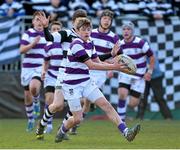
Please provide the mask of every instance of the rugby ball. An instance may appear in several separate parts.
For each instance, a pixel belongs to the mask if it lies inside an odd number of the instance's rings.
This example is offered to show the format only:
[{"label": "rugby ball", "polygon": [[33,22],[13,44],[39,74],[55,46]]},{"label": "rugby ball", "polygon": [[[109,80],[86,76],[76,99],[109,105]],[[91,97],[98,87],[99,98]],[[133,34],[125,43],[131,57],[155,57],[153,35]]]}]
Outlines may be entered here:
[{"label": "rugby ball", "polygon": [[126,64],[128,68],[127,69],[125,72],[125,73],[130,74],[135,74],[137,69],[137,67],[133,59],[130,57],[124,54],[120,54],[118,57],[119,62],[124,63]]}]

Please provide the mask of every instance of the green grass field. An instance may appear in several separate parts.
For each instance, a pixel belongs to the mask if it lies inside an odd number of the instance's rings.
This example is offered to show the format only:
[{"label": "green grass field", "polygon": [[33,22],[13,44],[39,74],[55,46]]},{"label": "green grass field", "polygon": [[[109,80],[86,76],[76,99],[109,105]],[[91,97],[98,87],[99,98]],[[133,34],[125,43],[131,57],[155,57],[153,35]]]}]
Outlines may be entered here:
[{"label": "green grass field", "polygon": [[[130,149],[175,149],[180,148],[180,121],[167,121],[161,120],[157,121],[140,121],[142,127],[140,132],[134,141],[130,143],[124,139],[124,138],[119,132],[117,128],[110,122],[106,120],[86,120],[82,123],[80,128],[78,128],[78,135],[70,135],[70,141],[64,141],[61,143],[54,143],[54,139],[57,127],[60,120],[54,120],[54,128],[53,133],[45,135],[45,139],[41,141],[40,140],[36,140],[35,136],[35,132],[29,133],[25,132],[26,123],[26,119],[0,119],[0,149],[27,149],[31,148],[32,149],[86,149],[84,148],[93,149],[125,149],[123,148]],[[127,121],[128,126],[131,126],[139,121],[136,120],[134,121]]]}]

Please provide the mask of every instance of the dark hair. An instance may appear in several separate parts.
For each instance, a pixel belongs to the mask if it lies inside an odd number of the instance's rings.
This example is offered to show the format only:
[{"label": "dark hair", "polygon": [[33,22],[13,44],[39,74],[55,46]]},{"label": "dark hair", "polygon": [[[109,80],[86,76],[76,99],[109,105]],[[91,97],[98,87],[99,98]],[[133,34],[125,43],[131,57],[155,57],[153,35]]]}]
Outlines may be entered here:
[{"label": "dark hair", "polygon": [[86,11],[82,9],[79,9],[75,11],[72,17],[72,19],[73,23],[76,19],[76,18],[81,17],[87,17],[87,12]]},{"label": "dark hair", "polygon": [[51,29],[53,25],[58,25],[62,28],[63,25],[62,24],[60,21],[54,21],[50,23],[49,28],[50,29]]},{"label": "dark hair", "polygon": [[103,11],[100,16],[100,20],[103,16],[109,16],[113,21],[114,13],[108,9],[107,9]]}]

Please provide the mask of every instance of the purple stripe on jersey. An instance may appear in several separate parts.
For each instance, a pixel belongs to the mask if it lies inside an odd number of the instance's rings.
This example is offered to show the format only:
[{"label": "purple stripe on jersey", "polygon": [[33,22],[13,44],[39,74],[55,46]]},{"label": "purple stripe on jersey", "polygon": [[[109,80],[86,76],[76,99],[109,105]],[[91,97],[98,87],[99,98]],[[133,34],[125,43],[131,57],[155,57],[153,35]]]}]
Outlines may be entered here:
[{"label": "purple stripe on jersey", "polygon": [[27,63],[23,63],[23,67],[26,68],[30,68],[39,67],[43,65],[41,64],[35,64]]},{"label": "purple stripe on jersey", "polygon": [[62,48],[61,44],[59,43],[53,43],[53,44],[46,46],[45,47],[46,52],[47,52],[52,49],[57,48]]},{"label": "purple stripe on jersey", "polygon": [[149,49],[146,53],[147,56],[150,57],[154,54],[153,53],[151,49]]},{"label": "purple stripe on jersey", "polygon": [[45,57],[41,54],[25,54],[25,58],[43,58]]},{"label": "purple stripe on jersey", "polygon": [[142,48],[144,46],[145,42],[142,38],[139,43],[140,48]]},{"label": "purple stripe on jersey", "polygon": [[80,62],[76,57],[72,56],[68,56],[68,60],[71,62]]},{"label": "purple stripe on jersey", "polygon": [[98,57],[97,53],[93,54],[92,53],[91,59],[94,59]]},{"label": "purple stripe on jersey", "polygon": [[75,80],[70,80],[64,81],[64,83],[72,85],[78,84],[86,81],[90,79],[90,77],[88,77],[86,78],[79,79]]},{"label": "purple stripe on jersey", "polygon": [[29,42],[25,40],[21,40],[20,43],[20,44],[24,45],[28,45],[29,43]]},{"label": "purple stripe on jersey", "polygon": [[66,67],[65,73],[70,74],[89,74],[89,70],[87,69],[88,70],[78,68],[74,68]]},{"label": "purple stripe on jersey", "polygon": [[84,49],[82,50],[81,50],[75,53],[75,56],[79,58],[80,57],[84,55],[87,55],[86,51]]},{"label": "purple stripe on jersey", "polygon": [[49,57],[51,58],[50,59],[58,60],[62,60],[63,59],[63,55],[54,55]]},{"label": "purple stripe on jersey", "polygon": [[134,75],[142,78],[144,75],[145,74],[139,74],[137,73]]},{"label": "purple stripe on jersey", "polygon": [[41,32],[35,31],[37,32],[32,33],[34,32],[27,31],[26,34],[27,34],[31,37],[35,37],[39,36],[44,37],[44,32],[43,31]]},{"label": "purple stripe on jersey", "polygon": [[90,43],[83,43],[85,49],[88,50],[92,50],[93,48],[93,46],[92,42],[88,42]]},{"label": "purple stripe on jersey", "polygon": [[54,66],[50,65],[48,69],[52,69],[53,70],[58,71],[59,67],[60,66]]},{"label": "purple stripe on jersey", "polygon": [[142,68],[146,67],[146,62],[142,62],[144,63],[136,64],[137,68]]},{"label": "purple stripe on jersey", "polygon": [[95,38],[100,39],[114,43],[116,43],[117,37],[112,37],[107,35],[107,33],[99,33],[101,32],[98,33],[92,32],[91,35],[92,38]]},{"label": "purple stripe on jersey", "polygon": [[131,55],[127,55],[133,59],[138,59],[144,56],[145,55],[147,54],[141,53],[137,54]]},{"label": "purple stripe on jersey", "polygon": [[127,43],[122,45],[121,46],[123,50],[125,50],[129,48],[140,48],[142,47],[138,44],[140,43]]},{"label": "purple stripe on jersey", "polygon": [[82,46],[83,48],[84,46],[84,49],[88,50],[92,50],[93,48],[93,43],[91,42],[86,43],[88,42],[82,42],[84,43],[80,42],[82,41],[77,40],[73,41],[73,43],[72,43],[70,48],[71,48],[76,44],[78,44]]},{"label": "purple stripe on jersey", "polygon": [[58,77],[56,76],[49,71],[47,72],[51,77],[56,78]]},{"label": "purple stripe on jersey", "polygon": [[[100,46],[95,45],[95,48],[97,52],[100,52],[107,53],[111,52],[112,49]],[[104,44],[104,46],[105,46],[105,45]]]},{"label": "purple stripe on jersey", "polygon": [[45,43],[43,44],[39,44],[39,43],[35,45],[32,49],[44,49],[44,48],[46,44]]}]

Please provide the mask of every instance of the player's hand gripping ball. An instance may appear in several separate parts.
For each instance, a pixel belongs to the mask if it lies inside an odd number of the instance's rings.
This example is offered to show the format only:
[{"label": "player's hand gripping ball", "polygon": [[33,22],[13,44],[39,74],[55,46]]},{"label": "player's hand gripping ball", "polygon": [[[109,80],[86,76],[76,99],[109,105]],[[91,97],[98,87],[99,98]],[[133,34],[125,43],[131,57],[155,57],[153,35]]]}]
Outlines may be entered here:
[{"label": "player's hand gripping ball", "polygon": [[130,57],[124,54],[121,54],[118,56],[119,62],[126,64],[128,68],[124,71],[125,73],[130,74],[135,74],[137,69],[137,68],[136,64],[135,64],[133,59]]}]

